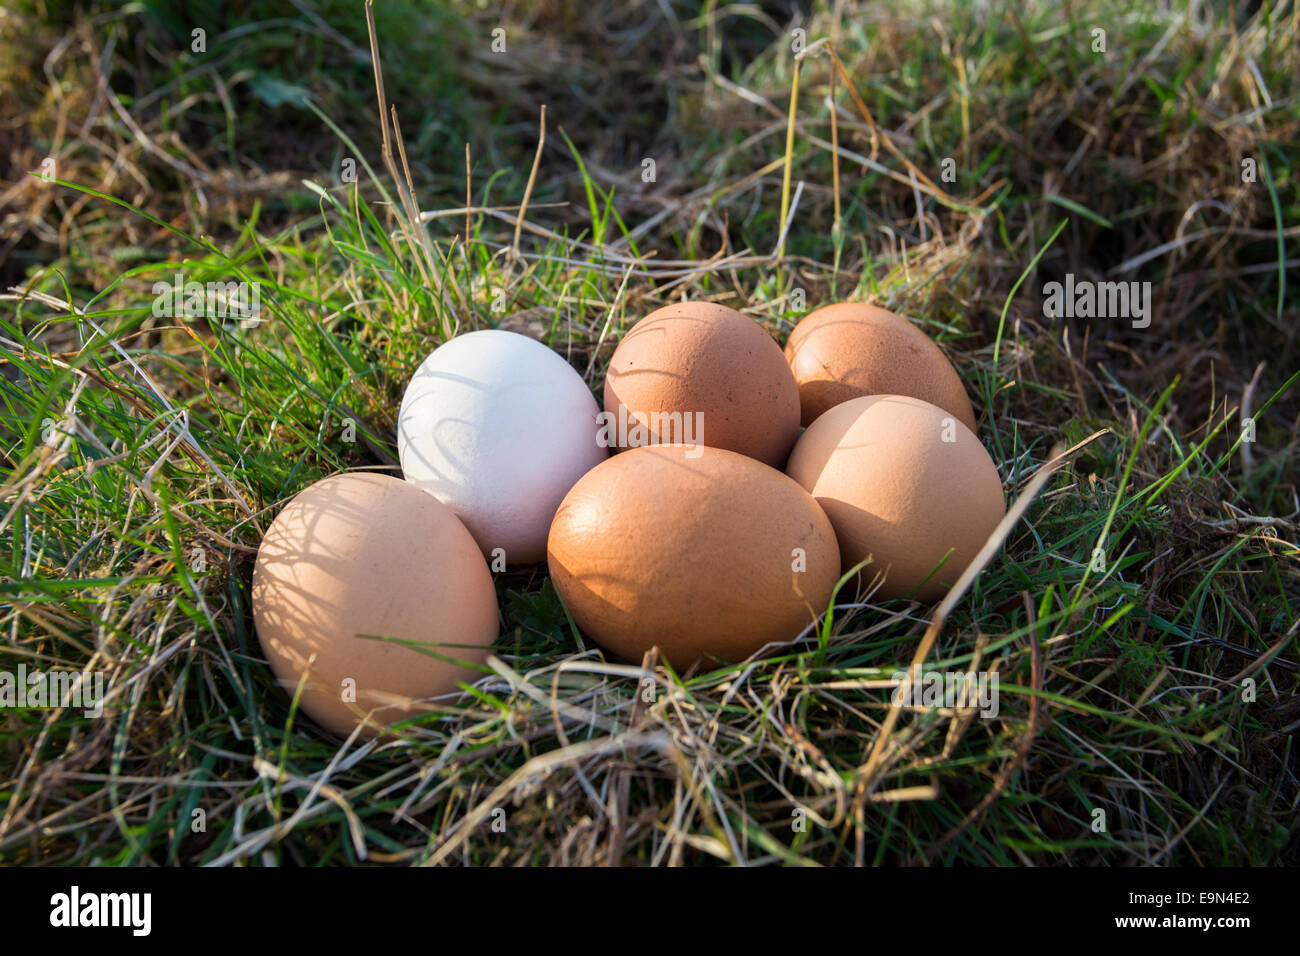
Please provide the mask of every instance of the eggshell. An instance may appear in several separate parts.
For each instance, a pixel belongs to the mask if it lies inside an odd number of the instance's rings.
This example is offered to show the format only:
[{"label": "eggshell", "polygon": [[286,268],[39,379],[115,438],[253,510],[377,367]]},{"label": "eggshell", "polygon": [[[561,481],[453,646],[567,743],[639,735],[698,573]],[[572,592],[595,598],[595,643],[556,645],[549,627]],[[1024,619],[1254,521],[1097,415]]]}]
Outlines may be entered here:
[{"label": "eggshell", "polygon": [[831,407],[862,395],[895,394],[916,397],[948,411],[970,430],[977,430],[974,414],[962,381],[942,351],[926,334],[905,318],[875,306],[858,303],[839,303],[818,308],[799,322],[791,334],[784,350],[799,388],[802,424],[808,426]]},{"label": "eggshell", "polygon": [[548,564],[552,580],[580,629],[613,654],[637,664],[654,644],[675,668],[684,669],[697,660],[741,662],[769,642],[791,641],[825,611],[839,574],[839,555],[831,524],[811,496],[787,476],[744,455],[705,446],[657,445],[630,449],[592,470],[568,493],[552,524],[548,544]]},{"label": "eggshell", "polygon": [[[1006,512],[997,468],[975,435],[943,409],[909,396],[885,395],[859,398],[837,405],[818,418],[801,436],[790,457],[787,472],[816,498],[834,526],[846,572],[869,555],[873,561],[861,573],[867,582],[882,571],[887,573],[878,598],[913,597],[928,601],[941,597],[971,562]],[[941,560],[942,567],[925,581]]]},{"label": "eggshell", "polygon": [[[482,673],[391,641],[368,639],[365,635],[423,643],[445,657],[470,664],[482,664],[499,629],[492,575],[469,533],[449,509],[414,486],[389,475],[350,472],[314,483],[291,500],[274,519],[259,548],[252,583],[253,617],[260,644],[282,686],[293,695],[304,673],[309,674],[300,701],[301,710],[326,729],[345,736],[374,709],[365,733],[428,710],[403,702],[454,693],[458,681],[474,682]],[[345,679],[355,681],[355,704],[344,700]]]},{"label": "eggshell", "polygon": [[559,355],[538,341],[510,331],[483,330],[457,336],[436,349],[422,363],[406,389],[399,414],[398,447],[404,477],[452,508],[490,559],[500,547],[508,564],[533,563],[544,558],[548,527],[563,496],[581,476],[609,454],[598,442],[598,405],[580,375]]},{"label": "eggshell", "polygon": [[642,319],[628,331],[613,354],[604,385],[604,409],[614,417],[625,416],[630,426],[614,443],[621,448],[654,443],[654,439],[638,439],[634,431],[637,423],[649,430],[658,423],[657,415],[676,413],[693,416],[682,423],[698,423],[700,434],[682,435],[653,433],[661,443],[701,444],[731,450],[779,468],[783,465],[800,427],[798,388],[777,344],[758,323],[731,309],[712,303],[692,302],[664,306]]}]

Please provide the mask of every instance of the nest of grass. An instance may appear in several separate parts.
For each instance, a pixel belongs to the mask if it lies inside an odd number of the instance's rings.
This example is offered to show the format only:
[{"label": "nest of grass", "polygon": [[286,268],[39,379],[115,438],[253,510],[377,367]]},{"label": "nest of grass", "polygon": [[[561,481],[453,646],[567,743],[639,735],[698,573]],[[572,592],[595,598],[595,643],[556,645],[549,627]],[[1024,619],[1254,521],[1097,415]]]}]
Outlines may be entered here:
[{"label": "nest of grass", "polygon": [[[464,57],[467,77],[492,87],[510,122],[472,136],[468,185],[460,150],[423,150],[391,85],[367,136],[376,177],[340,186],[315,169],[230,167],[167,138],[157,104],[118,98],[112,20],[84,20],[51,47],[51,112],[10,142],[20,167],[59,142],[60,177],[122,200],[26,179],[5,193],[5,217],[27,231],[5,250],[57,250],[71,283],[42,268],[4,296],[7,603],[3,666],[93,668],[109,677],[104,721],[68,708],[0,713],[0,860],[27,863],[899,864],[937,862],[1097,865],[1295,862],[1297,682],[1294,313],[1293,271],[1296,13],[1292,4],[1235,19],[1204,10],[1132,13],[1106,2],[1072,6],[1068,30],[1047,6],[990,14],[933,8],[744,19],[771,42],[728,54],[734,8],[693,19],[668,4],[595,4],[511,22],[512,57],[492,58],[484,40]],[[705,674],[677,674],[652,657],[636,665],[607,662],[575,632],[543,572],[524,569],[498,577],[504,628],[488,673],[459,702],[434,704],[395,741],[341,744],[296,715],[261,660],[246,602],[256,545],[279,504],[310,481],[343,468],[395,468],[394,415],[407,374],[448,333],[499,324],[549,341],[596,387],[620,334],[651,307],[685,295],[740,307],[782,340],[804,308],[834,298],[866,298],[919,319],[963,372],[1009,499],[1043,488],[972,589],[946,611],[843,593],[823,627],[749,662]],[[259,280],[271,317],[256,328],[152,317],[146,290],[184,255],[188,275]],[[1152,281],[1159,307],[1151,328],[1044,318],[1041,285],[1064,274]],[[1000,675],[1000,713],[895,706],[890,694],[920,645],[928,669]],[[800,60],[800,104],[787,153],[791,24],[830,42],[863,102],[864,116],[820,48]],[[313,217],[247,225],[248,198],[306,174]],[[665,66],[589,92],[583,85],[630,50],[660,53]],[[510,198],[472,160],[516,139]],[[1113,53],[1098,57],[1081,38],[1105,22]],[[537,98],[559,122],[537,149]],[[148,251],[132,272],[111,255],[125,244]],[[225,217],[228,243],[204,246],[196,237]],[[486,35],[496,21],[470,11],[466,31]],[[639,152],[657,159],[658,180],[642,180]],[[1241,182],[1242,157],[1264,169],[1254,185]],[[223,175],[257,189],[216,189]]]}]

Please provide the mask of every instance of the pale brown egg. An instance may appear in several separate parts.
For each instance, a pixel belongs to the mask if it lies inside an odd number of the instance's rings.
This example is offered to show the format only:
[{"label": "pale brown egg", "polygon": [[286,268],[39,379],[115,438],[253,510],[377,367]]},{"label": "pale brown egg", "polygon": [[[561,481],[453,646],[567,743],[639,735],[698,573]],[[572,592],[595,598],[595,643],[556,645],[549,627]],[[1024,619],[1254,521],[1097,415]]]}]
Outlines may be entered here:
[{"label": "pale brown egg", "polygon": [[[253,615],[259,641],[280,684],[292,695],[306,674],[300,708],[320,725],[345,736],[372,711],[363,734],[368,737],[389,724],[431,710],[416,701],[457,692],[457,681],[472,683],[483,674],[470,665],[482,665],[499,630],[494,586],[485,559],[468,531],[448,507],[413,484],[378,473],[347,473],[317,481],[292,499],[273,521],[259,548],[252,584]],[[422,649],[373,637],[422,644]]]},{"label": "pale brown egg", "polygon": [[835,405],[864,395],[895,394],[916,397],[946,410],[972,431],[977,430],[973,410],[961,379],[939,347],[906,318],[877,307],[860,303],[838,303],[819,308],[802,319],[791,333],[784,351],[799,388],[802,424],[807,426]]},{"label": "pale brown egg", "polygon": [[550,530],[547,559],[552,581],[579,627],[606,650],[634,664],[654,645],[675,668],[744,660],[770,642],[790,642],[825,612],[839,574],[839,552],[830,523],[811,496],[785,475],[747,456],[716,448],[660,445],[632,449],[597,466],[580,480],[562,502]]},{"label": "pale brown egg", "polygon": [[657,443],[701,444],[735,451],[780,469],[799,432],[799,394],[794,378],[778,344],[753,320],[727,307],[707,302],[688,302],[662,307],[641,320],[628,331],[614,352],[604,383],[605,422],[612,447],[625,448]]},{"label": "pale brown egg", "polygon": [[886,575],[877,598],[913,597],[927,602],[942,597],[974,558],[1006,512],[997,468],[975,435],[950,413],[927,402],[902,395],[865,396],[842,403],[823,414],[802,434],[791,455],[786,472],[817,499],[835,528],[845,573],[869,555],[872,561],[861,573],[865,583],[882,573]]}]

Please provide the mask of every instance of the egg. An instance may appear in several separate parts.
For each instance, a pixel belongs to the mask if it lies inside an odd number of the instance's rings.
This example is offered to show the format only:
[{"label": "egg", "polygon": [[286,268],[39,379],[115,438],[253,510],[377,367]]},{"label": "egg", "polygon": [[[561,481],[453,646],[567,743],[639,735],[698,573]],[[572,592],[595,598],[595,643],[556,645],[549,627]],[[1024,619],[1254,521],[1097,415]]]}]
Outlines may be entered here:
[{"label": "egg", "polygon": [[421,364],[405,391],[398,418],[398,450],[404,478],[449,506],[460,517],[485,555],[504,564],[530,564],[544,559],[547,531],[560,501],[578,478],[609,455],[599,439],[599,407],[583,379],[562,357],[542,343],[521,334],[499,330],[482,330],[456,336],[433,351]]},{"label": "egg", "polygon": [[[280,511],[263,538],[256,559],[251,592],[254,623],[260,645],[281,685],[292,695],[307,675],[299,707],[318,724],[343,737],[365,720],[367,737],[385,725],[426,712],[414,701],[454,693],[458,682],[474,682],[498,632],[496,596],[486,561],[467,530],[445,505],[412,485],[391,476],[374,473],[347,473],[324,479],[303,490]],[[417,642],[442,657],[410,647]]]},{"label": "egg", "polygon": [[971,562],[1006,512],[997,468],[972,431],[942,408],[912,397],[895,395],[864,396],[837,405],[818,418],[801,436],[791,455],[786,472],[816,498],[835,528],[845,572],[870,555],[872,561],[861,573],[867,581],[882,571],[886,576],[877,596],[884,598],[913,597],[927,601],[940,598]]},{"label": "egg", "polygon": [[878,307],[860,303],[838,303],[819,308],[802,319],[792,332],[784,349],[799,390],[802,425],[811,425],[821,414],[838,404],[864,395],[895,394],[915,397],[946,410],[972,431],[977,430],[973,410],[960,377],[938,346],[907,319]]},{"label": "egg", "polygon": [[701,444],[733,451],[781,468],[799,431],[799,390],[778,345],[759,324],[730,308],[707,302],[686,302],[662,307],[635,324],[625,335],[612,356],[604,384],[604,405],[611,427],[617,426],[612,444],[621,449],[657,443]]},{"label": "egg", "polygon": [[611,458],[584,476],[563,500],[550,529],[547,564],[555,587],[580,629],[617,657],[639,664],[650,647],[658,645],[664,658],[681,671],[697,661],[707,664],[742,661],[770,642],[790,642],[825,612],[839,574],[839,554],[831,524],[812,497],[786,475],[742,454],[703,446],[657,445],[635,448]]}]

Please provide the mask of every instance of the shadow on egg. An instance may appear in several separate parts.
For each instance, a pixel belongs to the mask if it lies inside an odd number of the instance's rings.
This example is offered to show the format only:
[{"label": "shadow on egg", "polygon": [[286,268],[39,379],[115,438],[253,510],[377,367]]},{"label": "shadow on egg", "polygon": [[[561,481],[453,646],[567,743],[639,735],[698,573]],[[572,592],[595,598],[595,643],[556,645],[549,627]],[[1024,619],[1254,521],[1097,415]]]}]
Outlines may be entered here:
[{"label": "shadow on egg", "polygon": [[[457,681],[473,682],[499,629],[495,593],[487,566],[467,530],[448,509],[430,495],[398,479],[372,472],[337,475],[310,486],[286,505],[264,536],[254,571],[252,594],[254,621],[260,643],[279,682],[292,695],[306,673],[301,709],[324,728],[344,736],[373,709],[377,725],[415,716],[429,708],[415,702],[455,693]],[[419,642],[420,650],[392,640]]]}]

